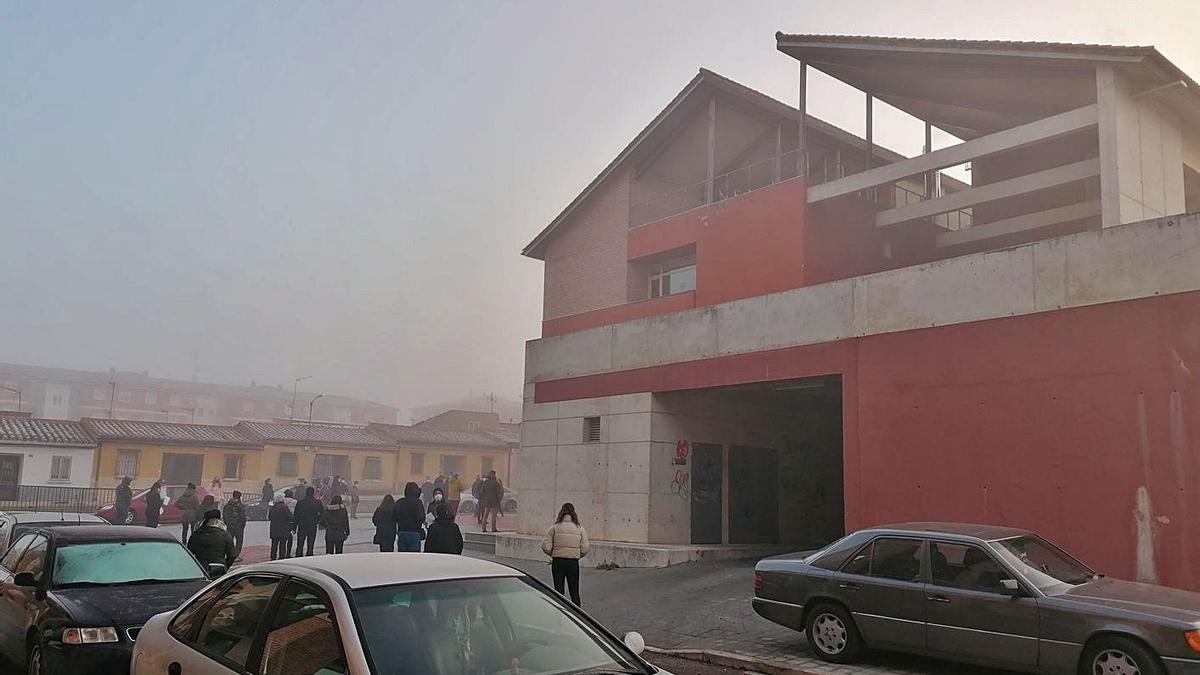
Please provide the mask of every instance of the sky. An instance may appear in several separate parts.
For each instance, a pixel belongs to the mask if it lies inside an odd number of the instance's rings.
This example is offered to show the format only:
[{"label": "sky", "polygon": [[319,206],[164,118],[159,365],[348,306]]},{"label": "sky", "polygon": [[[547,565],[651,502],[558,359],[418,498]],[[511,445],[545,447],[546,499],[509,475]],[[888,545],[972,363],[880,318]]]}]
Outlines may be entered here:
[{"label": "sky", "polygon": [[[792,104],[796,101],[797,63],[774,49],[774,32],[1151,44],[1200,80],[1200,2],[971,1],[947,3],[881,1],[787,2],[680,1],[355,3],[136,2],[56,3],[0,1],[0,361],[99,370],[112,368],[224,383],[290,384],[293,377],[312,375],[308,388],[378,400],[404,409],[479,391],[520,397],[525,341],[539,335],[541,315],[541,262],[521,257],[520,251],[703,66]],[[816,74],[809,87],[809,112],[858,134],[863,131],[861,94]],[[920,150],[921,123],[877,105],[875,139],[905,153]]]}]

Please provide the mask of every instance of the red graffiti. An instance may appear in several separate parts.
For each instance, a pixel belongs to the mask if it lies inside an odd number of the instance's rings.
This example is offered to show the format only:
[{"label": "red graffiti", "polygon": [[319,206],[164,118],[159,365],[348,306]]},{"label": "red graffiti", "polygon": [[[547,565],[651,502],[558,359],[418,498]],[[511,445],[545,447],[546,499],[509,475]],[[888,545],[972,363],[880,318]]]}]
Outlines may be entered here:
[{"label": "red graffiti", "polygon": [[689,457],[691,448],[688,440],[679,440],[676,445],[675,454],[675,460],[685,460]]}]

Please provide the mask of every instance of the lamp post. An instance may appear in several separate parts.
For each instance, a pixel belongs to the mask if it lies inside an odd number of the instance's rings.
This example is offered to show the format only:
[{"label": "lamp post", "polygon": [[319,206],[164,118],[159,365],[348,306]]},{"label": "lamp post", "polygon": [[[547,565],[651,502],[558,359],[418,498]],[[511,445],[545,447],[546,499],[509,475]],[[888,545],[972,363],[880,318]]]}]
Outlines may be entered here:
[{"label": "lamp post", "polygon": [[325,396],[323,393],[316,395],[310,402],[309,406],[309,410],[308,423],[311,428],[313,412],[313,407],[316,401],[321,398]]},{"label": "lamp post", "polygon": [[0,385],[0,389],[15,393],[17,394],[17,412],[20,413],[22,405],[22,392],[21,388],[13,388],[6,386]]},{"label": "lamp post", "polygon": [[289,420],[294,420],[294,410],[296,401],[298,382],[309,379],[313,376],[310,375],[308,376],[294,378],[293,394],[292,399],[291,406],[289,410]]}]

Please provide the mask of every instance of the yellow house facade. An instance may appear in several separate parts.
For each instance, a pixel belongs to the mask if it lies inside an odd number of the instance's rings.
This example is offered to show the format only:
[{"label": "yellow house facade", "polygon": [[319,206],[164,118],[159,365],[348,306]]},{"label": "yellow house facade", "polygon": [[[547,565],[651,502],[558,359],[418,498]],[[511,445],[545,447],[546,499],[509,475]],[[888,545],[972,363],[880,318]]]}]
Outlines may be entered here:
[{"label": "yellow house facade", "polygon": [[509,484],[513,444],[496,434],[484,431],[461,431],[426,429],[408,426],[373,423],[365,428],[375,435],[388,438],[395,442],[398,452],[395,468],[395,483],[399,491],[409,481],[419,484],[443,474],[459,473],[466,489],[475,478],[494,470],[502,481]]},{"label": "yellow house facade", "polygon": [[326,425],[241,422],[233,427],[246,437],[261,443],[263,448],[259,465],[259,484],[269,476],[277,488],[296,483],[301,477],[311,483],[317,478],[341,476],[348,484],[358,480],[360,489],[365,494],[393,492],[397,450],[393,442],[370,433],[361,428]]}]

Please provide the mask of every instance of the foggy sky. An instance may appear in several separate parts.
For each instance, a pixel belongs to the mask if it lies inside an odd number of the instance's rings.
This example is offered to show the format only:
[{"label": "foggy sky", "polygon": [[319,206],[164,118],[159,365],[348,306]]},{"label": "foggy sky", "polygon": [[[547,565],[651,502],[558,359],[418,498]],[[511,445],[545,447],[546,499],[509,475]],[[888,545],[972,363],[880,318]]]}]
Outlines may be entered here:
[{"label": "foggy sky", "polygon": [[[539,334],[541,263],[520,257],[520,251],[703,66],[794,104],[797,63],[774,50],[774,31],[1152,44],[1194,77],[1200,77],[1200,2],[1068,2],[646,2],[322,3],[0,3],[0,361],[102,370],[112,367],[215,382],[289,384],[293,376],[314,375],[306,388],[375,399],[404,408],[481,391],[520,396],[524,341]],[[861,96],[816,75],[810,80],[810,112],[856,133],[863,132]],[[876,139],[901,152],[916,153],[922,141],[921,124],[877,106]]]}]

